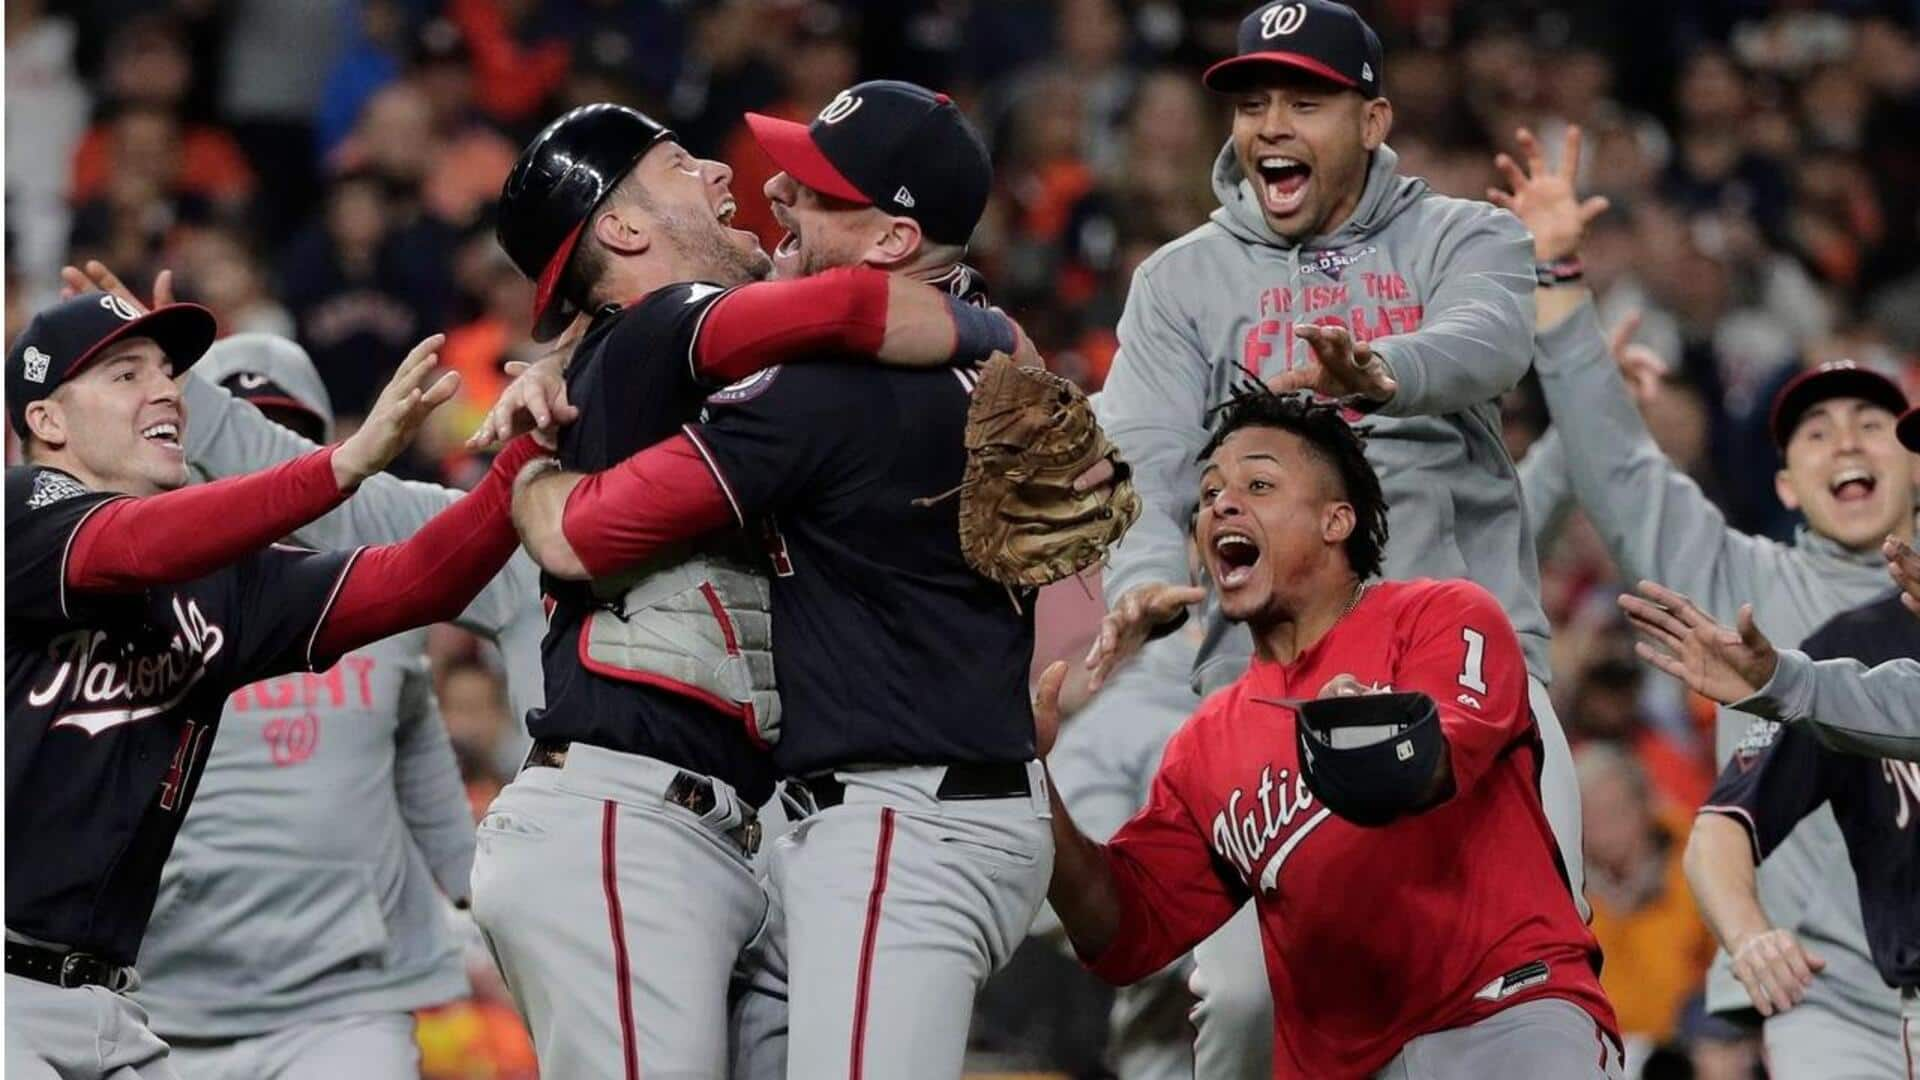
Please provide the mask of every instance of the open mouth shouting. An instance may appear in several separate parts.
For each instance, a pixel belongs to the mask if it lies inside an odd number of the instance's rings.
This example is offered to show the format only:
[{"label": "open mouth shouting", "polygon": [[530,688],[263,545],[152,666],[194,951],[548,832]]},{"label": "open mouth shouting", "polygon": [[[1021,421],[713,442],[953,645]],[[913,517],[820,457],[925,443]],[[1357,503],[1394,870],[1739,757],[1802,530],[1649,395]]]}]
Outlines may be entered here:
[{"label": "open mouth shouting", "polygon": [[1226,525],[1214,530],[1208,548],[1210,572],[1221,592],[1225,593],[1245,585],[1252,577],[1261,557],[1261,550],[1257,542],[1248,534],[1236,526]]},{"label": "open mouth shouting", "polygon": [[1871,498],[1878,485],[1878,478],[1866,468],[1855,466],[1843,469],[1836,473],[1829,482],[1829,491],[1836,501],[1842,504],[1865,502]]},{"label": "open mouth shouting", "polygon": [[1299,211],[1304,204],[1313,169],[1310,165],[1288,155],[1270,154],[1257,158],[1256,165],[1258,183],[1265,208],[1274,215],[1284,217]]}]

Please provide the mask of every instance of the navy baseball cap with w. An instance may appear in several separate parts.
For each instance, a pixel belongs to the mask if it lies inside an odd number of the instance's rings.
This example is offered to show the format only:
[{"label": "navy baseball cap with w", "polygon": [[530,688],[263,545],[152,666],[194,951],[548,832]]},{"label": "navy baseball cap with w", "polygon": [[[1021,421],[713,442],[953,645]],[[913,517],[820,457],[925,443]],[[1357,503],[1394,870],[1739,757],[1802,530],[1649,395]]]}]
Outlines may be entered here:
[{"label": "navy baseball cap with w", "polygon": [[15,341],[7,356],[6,388],[9,419],[17,436],[27,437],[26,410],[30,403],[48,398],[63,382],[72,379],[105,354],[110,345],[141,336],[155,341],[171,362],[176,377],[200,359],[217,336],[217,322],[211,310],[193,303],[170,304],[144,314],[118,296],[90,291],[57,303],[37,314]]},{"label": "navy baseball cap with w", "polygon": [[745,118],[756,140],[778,167],[800,183],[826,195],[916,220],[929,239],[944,244],[966,244],[986,205],[992,181],[991,159],[981,137],[948,96],[905,81],[879,80],[854,85],[833,98],[809,125],[749,112]]},{"label": "navy baseball cap with w", "polygon": [[1228,94],[1257,85],[1263,73],[1278,67],[1304,72],[1358,92],[1370,100],[1382,96],[1383,50],[1377,34],[1353,8],[1333,0],[1280,0],[1262,6],[1241,20],[1237,38],[1237,55],[1211,65],[1202,76],[1205,87]]}]

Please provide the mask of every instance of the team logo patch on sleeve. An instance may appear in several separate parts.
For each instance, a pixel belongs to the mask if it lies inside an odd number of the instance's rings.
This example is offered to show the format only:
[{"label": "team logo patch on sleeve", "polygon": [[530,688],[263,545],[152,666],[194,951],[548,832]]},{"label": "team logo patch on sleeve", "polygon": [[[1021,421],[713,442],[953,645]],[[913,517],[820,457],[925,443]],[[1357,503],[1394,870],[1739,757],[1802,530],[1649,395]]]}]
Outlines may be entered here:
[{"label": "team logo patch on sleeve", "polygon": [[57,502],[89,493],[90,489],[66,474],[53,471],[42,471],[35,474],[32,489],[27,502],[27,509],[38,509]]},{"label": "team logo patch on sleeve", "polygon": [[1773,746],[1782,727],[1781,723],[1765,720],[1757,720],[1750,726],[1736,747],[1733,756],[1739,767],[1744,771],[1752,767],[1758,758]]},{"label": "team logo patch on sleeve", "polygon": [[776,365],[762,370],[746,378],[731,384],[710,395],[707,400],[711,404],[731,405],[740,404],[758,397],[768,389],[780,371],[780,366]]}]

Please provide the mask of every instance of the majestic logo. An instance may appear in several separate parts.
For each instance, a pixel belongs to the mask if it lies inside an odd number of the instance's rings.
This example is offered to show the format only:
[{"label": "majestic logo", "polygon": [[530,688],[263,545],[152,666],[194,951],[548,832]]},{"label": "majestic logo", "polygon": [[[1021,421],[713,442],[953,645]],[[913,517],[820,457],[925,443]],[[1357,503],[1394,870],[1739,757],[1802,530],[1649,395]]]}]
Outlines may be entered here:
[{"label": "majestic logo", "polygon": [[709,296],[724,291],[720,286],[704,283],[694,283],[689,285],[685,299],[682,303],[689,305],[696,303]]},{"label": "majestic logo", "polygon": [[57,502],[89,493],[90,489],[66,474],[49,470],[43,470],[35,474],[32,489],[27,502],[27,509],[38,509]]},{"label": "majestic logo", "polygon": [[901,186],[894,196],[894,201],[899,205],[906,208],[911,208],[916,205],[915,200],[907,187]]},{"label": "majestic logo", "polygon": [[1319,272],[1335,280],[1340,280],[1347,269],[1378,250],[1376,246],[1370,245],[1352,251],[1332,249],[1313,253],[1311,257],[1302,261],[1295,272],[1296,276],[1310,272]]},{"label": "majestic logo", "polygon": [[1253,798],[1249,800],[1242,788],[1235,788],[1224,809],[1213,817],[1210,829],[1211,844],[1216,853],[1233,866],[1247,883],[1262,892],[1274,892],[1282,866],[1305,838],[1332,814],[1327,808],[1315,810],[1283,840],[1269,859],[1268,849],[1295,820],[1313,808],[1314,799],[1303,778],[1282,767],[1276,778],[1271,764],[1263,767]]},{"label": "majestic logo", "polygon": [[843,91],[824,107],[817,117],[818,122],[830,125],[837,124],[858,110],[863,103],[863,99],[847,91]]},{"label": "majestic logo", "polygon": [[140,312],[126,301],[117,296],[110,294],[104,294],[100,299],[100,305],[124,321],[132,321],[140,317]]},{"label": "majestic logo", "polygon": [[28,346],[23,353],[24,369],[24,376],[28,381],[38,384],[45,384],[49,371],[51,357],[34,346]]},{"label": "majestic logo", "polygon": [[1269,40],[1278,37],[1291,35],[1300,29],[1307,15],[1306,4],[1298,2],[1278,4],[1261,12],[1260,17],[1262,38]]},{"label": "majestic logo", "polygon": [[224,650],[224,630],[206,619],[196,601],[175,597],[171,608],[179,628],[163,653],[127,647],[126,643],[102,631],[83,629],[59,635],[48,644],[49,656],[60,662],[45,683],[30,690],[27,701],[34,707],[45,707],[65,696],[71,709],[57,716],[51,726],[77,728],[92,737],[117,726],[160,716],[176,708],[207,674],[209,664]]}]

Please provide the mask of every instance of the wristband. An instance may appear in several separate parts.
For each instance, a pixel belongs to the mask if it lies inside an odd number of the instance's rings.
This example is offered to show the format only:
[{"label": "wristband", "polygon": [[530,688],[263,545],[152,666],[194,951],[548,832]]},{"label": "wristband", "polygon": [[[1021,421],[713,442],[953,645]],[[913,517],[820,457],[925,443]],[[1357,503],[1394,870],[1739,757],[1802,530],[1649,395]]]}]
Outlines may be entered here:
[{"label": "wristband", "polygon": [[1539,288],[1548,288],[1576,284],[1582,281],[1584,276],[1584,266],[1578,255],[1571,255],[1549,262],[1535,264],[1536,283]]},{"label": "wristband", "polygon": [[953,350],[953,361],[969,365],[982,363],[997,351],[1011,356],[1019,346],[1013,323],[1005,315],[993,310],[977,307],[958,298],[948,297],[947,302],[955,328],[956,338]]}]

